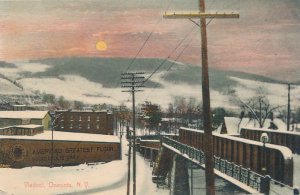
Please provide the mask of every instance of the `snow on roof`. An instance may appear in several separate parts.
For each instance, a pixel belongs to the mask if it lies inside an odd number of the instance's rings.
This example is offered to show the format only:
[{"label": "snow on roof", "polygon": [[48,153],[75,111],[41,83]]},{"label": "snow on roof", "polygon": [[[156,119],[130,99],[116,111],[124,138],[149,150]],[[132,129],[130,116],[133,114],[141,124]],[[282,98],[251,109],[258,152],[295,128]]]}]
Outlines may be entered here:
[{"label": "snow on roof", "polygon": [[[54,141],[77,141],[96,142],[120,142],[119,138],[116,136],[108,135],[94,134],[80,133],[64,132],[58,131],[54,131]],[[52,140],[52,132],[50,131],[44,131],[43,133],[32,136],[27,136],[21,135],[23,136],[19,136],[13,135],[15,136],[5,135],[0,135],[0,139],[11,139],[30,140]]]},{"label": "snow on roof", "polygon": [[17,119],[21,119],[19,118],[26,119],[43,119],[46,115],[49,112],[47,111],[0,111],[0,118],[4,118]]},{"label": "snow on roof", "polygon": [[32,129],[42,127],[44,126],[42,125],[29,124],[27,125],[18,125],[13,127],[21,128],[25,128]]},{"label": "snow on roof", "polygon": [[160,143],[160,140],[151,140],[141,139],[140,142],[155,142]]},{"label": "snow on roof", "polygon": [[31,129],[41,127],[43,127],[43,125],[29,124],[27,125],[17,125],[11,126],[1,127],[0,129],[17,128],[24,128]]},{"label": "snow on roof", "polygon": [[57,113],[64,112],[79,113],[108,113],[109,111],[104,109],[100,110],[76,110],[71,109],[67,110],[56,110]]},{"label": "snow on roof", "polygon": [[[242,121],[240,118],[234,117],[224,117],[224,121],[226,126],[227,132],[227,134],[232,135],[236,135],[240,134],[240,132],[241,128],[260,128],[258,121],[253,119],[247,118],[242,118]],[[281,119],[277,119],[277,118],[273,120],[273,122],[278,128],[277,132],[278,131],[286,131],[286,125]],[[262,128],[267,129],[270,127],[272,121],[270,120],[272,119],[266,119]],[[217,128],[216,132],[218,133],[221,133],[222,124]]]}]

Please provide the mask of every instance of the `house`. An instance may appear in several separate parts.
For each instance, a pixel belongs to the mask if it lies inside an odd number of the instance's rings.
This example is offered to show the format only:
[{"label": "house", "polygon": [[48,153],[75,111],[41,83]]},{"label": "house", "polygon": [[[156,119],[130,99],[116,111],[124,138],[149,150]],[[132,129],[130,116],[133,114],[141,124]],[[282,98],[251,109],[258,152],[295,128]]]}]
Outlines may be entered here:
[{"label": "house", "polygon": [[57,131],[80,132],[85,133],[102,134],[111,135],[113,134],[113,116],[110,112],[106,111],[87,111],[65,110],[58,110],[60,111],[56,111],[55,116],[56,114],[57,119],[54,119],[54,129]]},{"label": "house", "polygon": [[24,135],[31,136],[45,132],[42,125],[36,125],[30,124],[28,125],[20,125],[8,127],[0,128],[0,135]]},{"label": "house", "polygon": [[50,129],[49,128],[51,119],[49,114],[48,111],[31,111],[25,110],[27,111],[0,111],[0,128],[3,127],[15,126],[20,125],[28,125],[32,124],[37,125],[42,125],[44,130]]},{"label": "house", "polygon": [[[260,128],[258,121],[253,119],[247,118],[243,118],[241,119],[237,117],[224,117],[223,123],[214,131],[220,134],[239,135],[240,133],[241,128]],[[262,128],[277,130],[282,131],[286,131],[287,127],[287,125],[280,119],[277,118],[272,121],[271,119],[266,119]]]}]

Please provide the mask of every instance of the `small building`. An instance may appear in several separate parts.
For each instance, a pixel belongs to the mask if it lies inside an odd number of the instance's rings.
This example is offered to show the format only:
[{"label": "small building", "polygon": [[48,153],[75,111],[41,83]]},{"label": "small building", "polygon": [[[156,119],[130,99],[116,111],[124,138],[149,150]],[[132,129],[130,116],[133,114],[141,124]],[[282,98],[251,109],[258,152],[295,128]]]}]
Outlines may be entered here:
[{"label": "small building", "polygon": [[[224,117],[223,123],[216,129],[216,132],[220,134],[239,135],[240,133],[241,128],[258,128],[260,127],[258,122],[254,119],[247,118],[243,118],[241,119],[237,117]],[[286,125],[281,119],[275,118],[274,120],[268,119],[266,119],[262,128],[269,129],[277,130],[282,131],[286,131],[287,126]]]},{"label": "small building", "polygon": [[30,124],[28,125],[21,125],[8,127],[0,128],[0,135],[23,135],[32,136],[37,134],[45,132],[42,125],[38,125]]},{"label": "small building", "polygon": [[12,105],[13,109],[13,111],[25,111],[26,109],[26,105]]},{"label": "small building", "polygon": [[85,133],[102,134],[109,135],[113,135],[113,115],[107,111],[79,111],[67,110],[69,111],[63,110],[65,111],[56,111],[56,115],[57,119],[54,119],[54,129],[57,131],[78,132]]},{"label": "small building", "polygon": [[15,126],[22,125],[28,125],[32,124],[37,125],[42,125],[44,130],[45,130],[49,129],[50,125],[50,121],[51,119],[49,114],[48,111],[31,111],[25,110],[27,111],[0,111],[0,128],[3,127]]}]

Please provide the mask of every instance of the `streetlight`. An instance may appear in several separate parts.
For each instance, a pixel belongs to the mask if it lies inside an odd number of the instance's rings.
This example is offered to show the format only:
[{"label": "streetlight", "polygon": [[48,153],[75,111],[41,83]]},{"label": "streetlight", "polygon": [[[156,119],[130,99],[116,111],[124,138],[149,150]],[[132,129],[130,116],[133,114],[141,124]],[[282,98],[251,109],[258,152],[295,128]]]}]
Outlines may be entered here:
[{"label": "streetlight", "polygon": [[61,113],[57,115],[56,115],[55,111],[53,114],[50,114],[51,118],[51,132],[52,136],[51,143],[51,161],[50,166],[52,169],[53,165],[53,157],[54,141],[54,131],[55,125],[54,127],[55,121],[64,113]]},{"label": "streetlight", "polygon": [[265,144],[268,143],[269,139],[268,134],[266,133],[262,133],[260,139],[261,142],[263,142],[263,161],[262,172],[265,176],[266,172],[267,169],[266,168],[266,148]]}]

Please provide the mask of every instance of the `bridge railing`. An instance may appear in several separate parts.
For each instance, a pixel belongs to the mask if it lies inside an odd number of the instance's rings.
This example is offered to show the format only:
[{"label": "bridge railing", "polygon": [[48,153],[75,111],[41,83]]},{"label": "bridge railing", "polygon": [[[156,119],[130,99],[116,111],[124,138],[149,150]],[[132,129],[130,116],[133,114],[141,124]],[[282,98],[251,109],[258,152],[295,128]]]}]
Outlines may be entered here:
[{"label": "bridge railing", "polygon": [[[214,165],[215,169],[243,183],[260,192],[265,193],[269,191],[270,183],[270,177],[268,176],[263,176],[252,171],[251,170],[235,164],[226,160],[222,159],[219,157],[214,156]],[[163,137],[161,142],[177,150],[183,156],[193,159],[199,162],[200,166],[205,164],[205,156],[203,151],[171,139],[166,137]]]},{"label": "bridge railing", "polygon": [[293,153],[300,154],[300,133],[298,132],[285,131],[275,130],[266,129],[250,128],[242,128],[240,132],[240,137],[252,140],[259,141],[262,133],[267,133],[269,138],[269,143],[284,146],[290,148]]},{"label": "bridge railing", "polygon": [[[250,169],[255,172],[262,175],[269,175],[276,180],[289,185],[293,185],[293,155],[290,149],[286,147],[272,144],[265,144],[265,145],[261,142],[220,134],[213,133],[213,147],[214,155],[234,163]],[[181,127],[179,131],[179,142],[193,147],[203,151],[204,148],[204,131],[200,130],[185,128]]]}]

